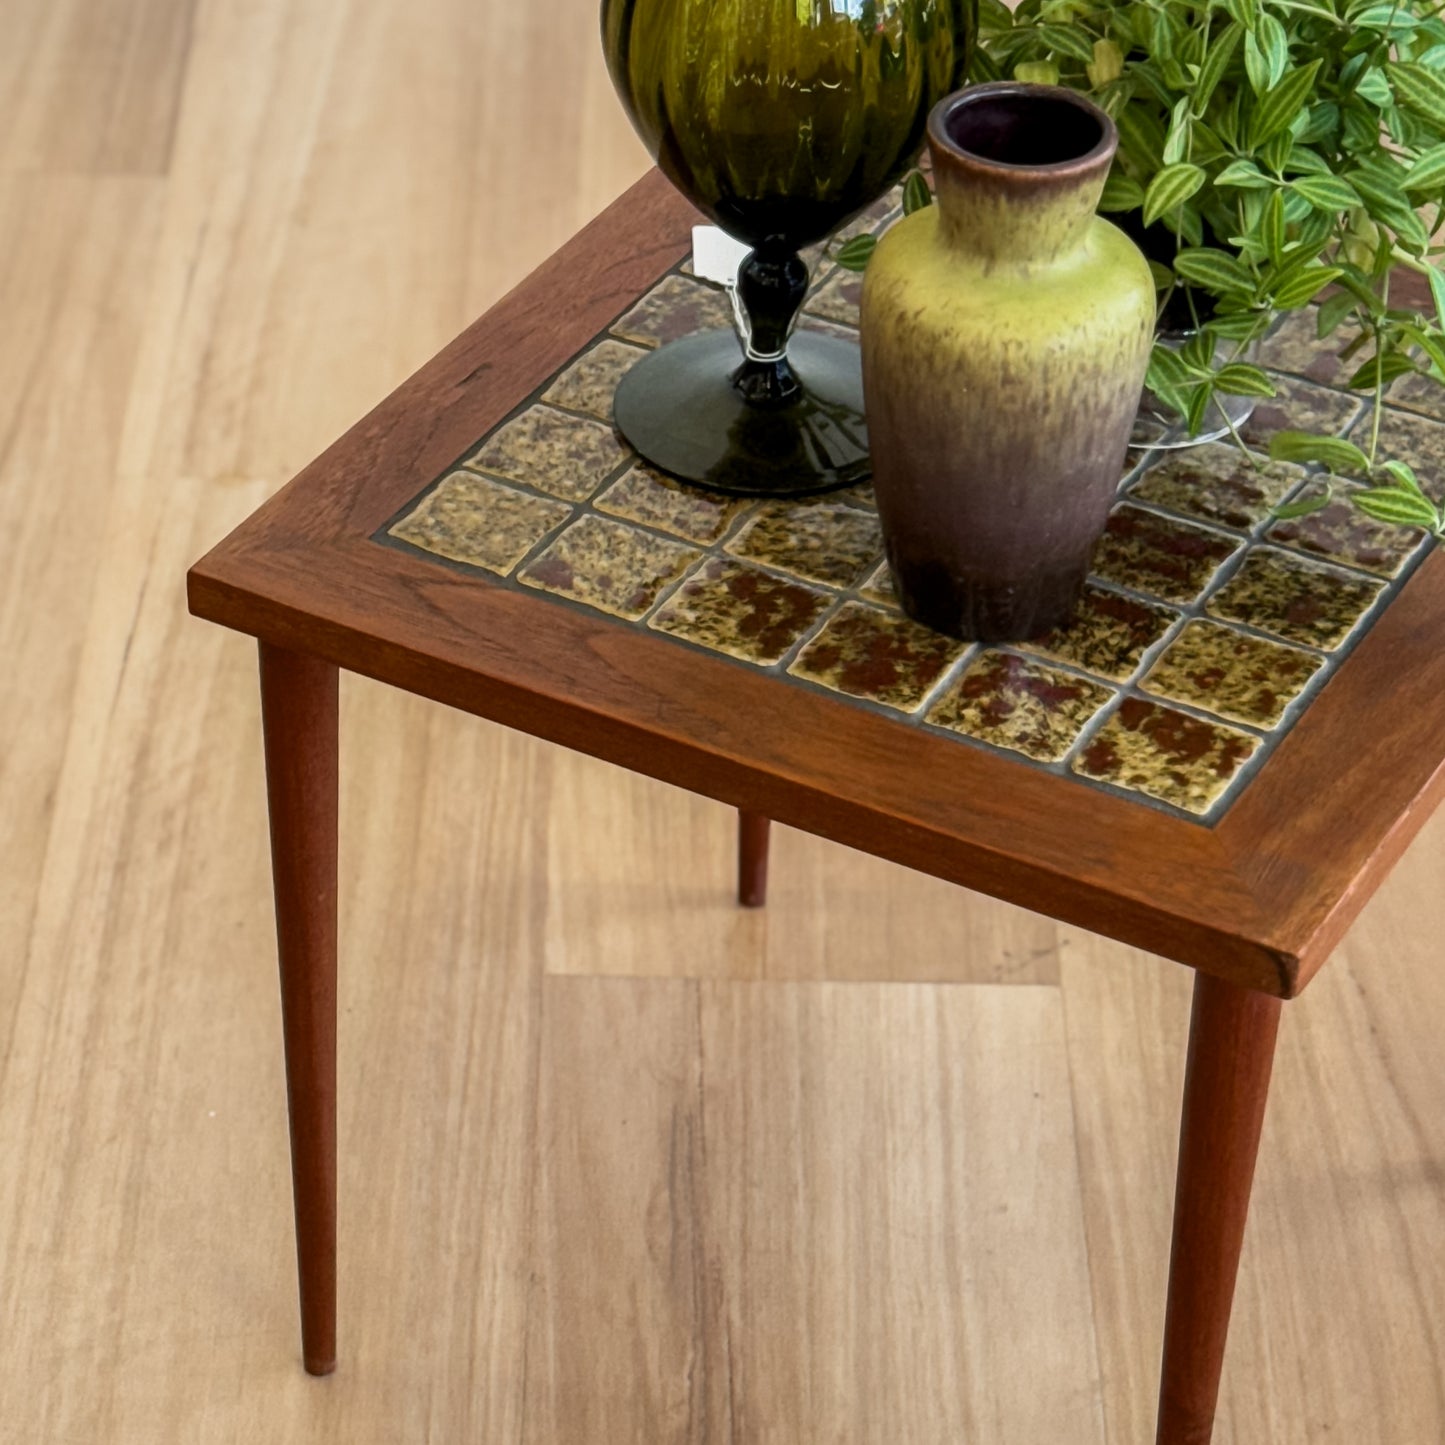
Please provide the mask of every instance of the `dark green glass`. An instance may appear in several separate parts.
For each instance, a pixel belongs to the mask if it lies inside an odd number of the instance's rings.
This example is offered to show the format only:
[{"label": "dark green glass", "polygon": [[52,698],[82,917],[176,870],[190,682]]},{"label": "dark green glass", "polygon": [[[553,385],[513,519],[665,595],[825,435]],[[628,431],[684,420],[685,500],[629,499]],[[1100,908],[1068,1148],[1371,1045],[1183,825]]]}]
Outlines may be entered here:
[{"label": "dark green glass", "polygon": [[739,272],[736,303],[741,337],[710,332],[664,348],[632,369],[617,390],[614,413],[618,427],[643,457],[675,475],[719,490],[771,495],[798,495],[848,485],[869,475],[858,347],[836,337],[805,333],[789,341],[809,280],[798,251],[830,234],[894,185],[919,152],[929,111],[962,74],[972,0],[602,0],[602,30],[609,71],[634,124],[667,178],[723,230],[754,248]]}]

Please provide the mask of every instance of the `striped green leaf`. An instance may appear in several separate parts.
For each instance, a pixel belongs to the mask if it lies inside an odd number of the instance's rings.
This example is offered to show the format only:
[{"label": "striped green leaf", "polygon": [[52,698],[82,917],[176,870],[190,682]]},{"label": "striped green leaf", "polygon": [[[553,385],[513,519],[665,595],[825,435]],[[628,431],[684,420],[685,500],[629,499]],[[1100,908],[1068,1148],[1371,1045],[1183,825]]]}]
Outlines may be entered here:
[{"label": "striped green leaf", "polygon": [[1328,212],[1338,212],[1361,205],[1361,198],[1353,186],[1341,177],[1333,175],[1307,174],[1296,178],[1290,182],[1290,188],[1317,209]]},{"label": "striped green leaf", "polygon": [[1270,439],[1270,459],[1303,463],[1320,463],[1335,472],[1369,475],[1369,461],[1365,454],[1354,444],[1341,438],[1323,437],[1300,431],[1280,431]]},{"label": "striped green leaf", "polygon": [[1174,270],[1181,279],[1203,286],[1215,293],[1253,296],[1256,289],[1256,279],[1250,270],[1235,256],[1215,248],[1187,248],[1176,253]]},{"label": "striped green leaf", "polygon": [[1440,518],[1434,504],[1417,492],[1404,488],[1373,488],[1351,494],[1351,500],[1356,508],[1373,519],[1389,523],[1421,527],[1436,530],[1440,524]]},{"label": "striped green leaf", "polygon": [[1438,126],[1445,127],[1445,76],[1435,69],[1416,62],[1387,63],[1386,70],[1395,94],[1401,103]]},{"label": "striped green leaf", "polygon": [[1165,167],[1154,176],[1146,190],[1143,217],[1145,226],[1152,224],[1197,194],[1206,180],[1206,172],[1200,167],[1184,161]]},{"label": "striped green leaf", "polygon": [[1250,125],[1251,146],[1258,148],[1289,128],[1312,95],[1315,78],[1323,61],[1317,59],[1304,66],[1293,70],[1258,100]]}]

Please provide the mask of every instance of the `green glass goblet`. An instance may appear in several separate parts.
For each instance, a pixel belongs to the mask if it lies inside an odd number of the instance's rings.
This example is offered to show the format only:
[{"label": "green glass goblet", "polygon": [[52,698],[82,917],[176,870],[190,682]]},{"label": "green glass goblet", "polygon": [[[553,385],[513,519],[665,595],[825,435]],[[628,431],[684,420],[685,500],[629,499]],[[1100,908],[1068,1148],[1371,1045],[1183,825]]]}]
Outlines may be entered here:
[{"label": "green glass goblet", "polygon": [[644,458],[668,473],[718,491],[755,495],[805,495],[853,484],[870,474],[857,343],[794,327],[810,281],[800,250],[826,238],[888,190],[920,152],[928,113],[962,73],[973,0],[602,0],[602,34],[611,78],[640,136],[669,180],[726,233],[750,247],[732,292],[738,332],[707,331],[670,344],[634,366],[617,388],[613,414],[619,430]]}]

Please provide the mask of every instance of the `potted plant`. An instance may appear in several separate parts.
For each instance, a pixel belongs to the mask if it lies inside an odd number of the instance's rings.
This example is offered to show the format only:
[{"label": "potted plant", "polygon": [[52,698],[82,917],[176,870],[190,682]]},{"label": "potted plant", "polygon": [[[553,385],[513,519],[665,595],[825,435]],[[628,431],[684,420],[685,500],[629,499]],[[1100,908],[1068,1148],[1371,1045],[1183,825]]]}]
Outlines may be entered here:
[{"label": "potted plant", "polygon": [[[1372,517],[1441,529],[1441,517],[1407,466],[1380,457],[1379,428],[1384,390],[1404,374],[1419,373],[1445,384],[1445,283],[1433,238],[1445,213],[1445,18],[1430,0],[1141,0],[1094,4],[1087,0],[1023,0],[1015,12],[996,0],[980,0],[980,29],[969,77],[1055,83],[1085,92],[1116,120],[1121,145],[1100,206],[1140,240],[1155,272],[1162,324],[1189,328],[1186,345],[1156,344],[1148,379],[1149,390],[1198,432],[1217,395],[1272,396],[1274,385],[1248,354],[1280,313],[1304,308],[1325,293],[1317,314],[1321,338],[1351,327],[1358,333],[1345,352],[1356,363],[1347,385],[1373,396],[1375,413],[1364,445],[1297,432],[1279,433],[1270,445],[1276,459],[1316,463],[1375,484],[1351,498]],[[1432,304],[1409,307],[1391,295],[1392,278],[1403,267],[1420,275]],[[868,246],[854,242],[837,259],[856,268],[866,264]],[[928,203],[927,188],[915,180],[906,192],[909,206]],[[1327,505],[1324,494],[1299,509]]]}]

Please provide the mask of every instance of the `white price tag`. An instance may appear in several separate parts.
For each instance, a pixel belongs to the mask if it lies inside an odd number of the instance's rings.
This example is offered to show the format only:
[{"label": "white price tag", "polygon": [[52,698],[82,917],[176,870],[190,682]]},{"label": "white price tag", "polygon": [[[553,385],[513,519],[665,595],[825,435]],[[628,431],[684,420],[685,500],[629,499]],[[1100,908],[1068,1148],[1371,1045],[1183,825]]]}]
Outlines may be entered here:
[{"label": "white price tag", "polygon": [[734,239],[716,226],[700,225],[693,227],[693,270],[700,279],[727,286],[735,285],[738,268],[753,248]]}]

